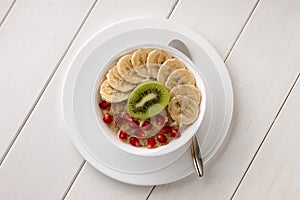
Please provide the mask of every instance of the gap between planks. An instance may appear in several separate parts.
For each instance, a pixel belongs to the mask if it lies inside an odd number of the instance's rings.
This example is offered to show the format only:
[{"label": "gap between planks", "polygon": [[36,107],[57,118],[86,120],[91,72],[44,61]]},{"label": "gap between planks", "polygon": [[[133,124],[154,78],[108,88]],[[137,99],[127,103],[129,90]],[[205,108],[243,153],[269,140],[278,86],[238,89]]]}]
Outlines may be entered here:
[{"label": "gap between planks", "polygon": [[[1,28],[8,16],[14,6],[16,2],[16,0],[14,0],[11,4],[9,8],[5,14],[3,18],[0,22],[0,30]],[[12,142],[11,142],[7,150],[5,151],[3,156],[2,157],[1,159],[0,157],[0,165],[1,167],[3,160],[4,162],[4,159],[8,153],[8,152],[12,145]],[[16,139],[16,137],[14,137],[13,140],[14,142]],[[18,135],[18,132],[17,133]]]},{"label": "gap between planks", "polygon": [[86,163],[86,160],[83,160],[74,176],[71,181],[68,187],[64,193],[61,199],[64,200],[68,194],[72,187],[74,183],[78,177]]},{"label": "gap between planks", "polygon": [[249,170],[257,155],[266,139],[273,127],[277,119],[286,103],[290,96],[297,82],[299,81],[300,73],[298,73],[298,74],[292,85],[287,94],[276,115],[267,131],[267,132],[264,137],[262,141],[259,146],[250,162],[241,179],[233,193],[230,199],[232,200],[235,196],[245,177]]},{"label": "gap between planks", "polygon": [[231,54],[233,50],[236,45],[236,44],[240,38],[242,34],[242,33],[248,24],[256,9],[260,1],[261,0],[258,0],[254,6],[247,19],[246,20],[245,24],[244,25],[236,38],[231,47],[229,50],[229,51],[224,60],[224,62],[226,62],[228,58]]},{"label": "gap between planks", "polygon": [[4,22],[8,16],[14,6],[16,2],[16,0],[14,0],[11,4],[9,8],[5,14],[3,18],[0,22],[0,28],[1,28]]},{"label": "gap between planks", "polygon": [[60,65],[71,47],[74,41],[77,37],[82,28],[91,12],[94,8],[98,0],[95,0],[91,7],[88,11],[87,15],[84,18],[78,29],[75,34],[72,38],[70,42],[65,51],[64,51],[62,56],[56,65],[54,69],[47,80],[44,86],[40,92],[38,96],[34,102],[28,113],[18,129],[17,132],[10,143],[7,149],[0,160],[0,166],[2,165],[9,152],[10,152],[15,142],[19,136],[28,120],[38,103],[45,91],[51,81],[53,77],[56,73]]},{"label": "gap between planks", "polygon": [[175,9],[179,3],[180,0],[177,0],[173,5],[170,10],[170,11],[166,17],[166,19],[170,19],[171,16]]},{"label": "gap between planks", "polygon": [[147,200],[151,197],[150,196],[155,188],[157,186],[153,186],[147,196],[146,199]]}]

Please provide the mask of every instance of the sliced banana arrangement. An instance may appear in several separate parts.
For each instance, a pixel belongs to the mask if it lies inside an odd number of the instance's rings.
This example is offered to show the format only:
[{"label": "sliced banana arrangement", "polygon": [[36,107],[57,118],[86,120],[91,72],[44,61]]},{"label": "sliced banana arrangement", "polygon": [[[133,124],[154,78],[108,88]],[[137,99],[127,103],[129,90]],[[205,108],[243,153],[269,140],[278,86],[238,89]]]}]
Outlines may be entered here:
[{"label": "sliced banana arrangement", "polygon": [[132,56],[132,64],[134,69],[137,73],[139,75],[143,77],[148,78],[151,76],[148,71],[148,70],[147,66],[146,68],[148,55],[152,50],[150,49],[139,49],[134,52]]},{"label": "sliced banana arrangement", "polygon": [[159,69],[157,77],[157,80],[162,83],[165,84],[166,81],[170,74],[174,71],[178,69],[185,69],[185,65],[179,60],[176,58],[172,58],[174,59],[169,59],[165,61]]},{"label": "sliced banana arrangement", "polygon": [[181,131],[188,125],[192,124],[197,118],[200,111],[201,97],[201,93],[196,84],[195,77],[182,61],[164,50],[151,48],[141,48],[130,52],[117,59],[105,75],[105,79],[100,85],[99,89],[100,99],[99,106],[102,111],[103,116],[103,120],[121,140],[136,147],[140,147],[155,148],[167,144],[181,135]]},{"label": "sliced banana arrangement", "polygon": [[161,65],[167,60],[172,58],[172,56],[164,50],[157,49],[152,51],[151,51],[148,56],[147,60],[147,64],[148,72],[153,78],[157,78],[158,72]]},{"label": "sliced banana arrangement", "polygon": [[133,90],[136,86],[136,84],[133,84],[124,80],[120,75],[118,71],[117,66],[115,65],[110,69],[106,75],[107,80],[109,84],[110,85],[115,89],[120,91],[123,92],[127,92]]},{"label": "sliced banana arrangement", "polygon": [[131,92],[123,92],[119,91],[114,88],[109,84],[108,80],[105,80],[102,84],[100,88],[100,93],[103,99],[106,101],[113,103],[121,102],[122,101],[128,99],[129,96]]},{"label": "sliced banana arrangement", "polygon": [[136,84],[137,84],[143,81],[144,79],[144,78],[138,75],[134,69],[132,63],[132,55],[126,55],[122,57],[118,60],[117,67],[119,73],[124,80],[131,83]]},{"label": "sliced banana arrangement", "polygon": [[182,85],[187,84],[195,85],[195,80],[193,75],[189,70],[185,69],[178,69],[174,71],[168,76],[168,77],[166,81],[165,85],[168,89],[172,89],[174,87],[178,85]]},{"label": "sliced banana arrangement", "polygon": [[188,125],[194,122],[196,119],[199,113],[199,110],[198,105],[196,102],[189,98],[184,96],[178,95],[174,97],[173,97],[170,102],[168,108],[168,110],[171,116],[175,121],[179,122],[180,125]]},{"label": "sliced banana arrangement", "polygon": [[172,96],[176,96],[178,95],[187,97],[193,100],[199,105],[201,100],[201,97],[199,89],[194,85],[189,84],[185,84],[183,85],[178,85],[171,89],[170,92]]}]

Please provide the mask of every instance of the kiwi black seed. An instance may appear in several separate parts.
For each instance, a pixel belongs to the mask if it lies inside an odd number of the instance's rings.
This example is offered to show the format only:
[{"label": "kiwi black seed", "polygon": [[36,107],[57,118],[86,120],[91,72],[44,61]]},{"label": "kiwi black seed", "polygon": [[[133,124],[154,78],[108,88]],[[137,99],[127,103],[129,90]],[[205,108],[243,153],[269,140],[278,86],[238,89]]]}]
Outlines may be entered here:
[{"label": "kiwi black seed", "polygon": [[167,88],[166,88],[160,83],[156,81],[145,81],[147,82],[140,83],[133,91],[130,95],[127,103],[127,107],[129,115],[135,118],[144,119],[151,117],[159,113],[168,105],[170,98],[170,94]]}]

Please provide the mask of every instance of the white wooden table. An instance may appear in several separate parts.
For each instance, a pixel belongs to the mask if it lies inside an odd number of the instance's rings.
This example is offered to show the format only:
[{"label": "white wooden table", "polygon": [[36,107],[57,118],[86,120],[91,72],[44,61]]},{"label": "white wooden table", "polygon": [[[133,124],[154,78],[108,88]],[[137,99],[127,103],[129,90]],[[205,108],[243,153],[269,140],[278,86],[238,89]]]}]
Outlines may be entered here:
[{"label": "white wooden table", "polygon": [[[300,0],[250,0],[246,1],[234,0],[178,0],[41,0],[0,0],[0,162],[0,200],[22,199],[181,199],[300,199],[300,102]],[[232,79],[235,99],[233,120],[226,141],[213,159],[205,167],[205,177],[200,179],[194,174],[182,180],[162,186],[144,187],[128,185],[111,179],[96,170],[80,156],[66,133],[61,114],[61,86],[67,69],[79,48],[97,31],[118,20],[142,16],[152,16],[166,18],[183,24],[202,34],[217,50],[224,60]]]}]

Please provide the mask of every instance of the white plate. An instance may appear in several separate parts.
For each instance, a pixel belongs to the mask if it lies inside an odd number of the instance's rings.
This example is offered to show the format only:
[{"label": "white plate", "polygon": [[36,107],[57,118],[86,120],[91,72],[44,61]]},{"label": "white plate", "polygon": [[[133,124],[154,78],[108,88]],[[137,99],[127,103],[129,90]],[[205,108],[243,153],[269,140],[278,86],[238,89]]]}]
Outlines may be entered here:
[{"label": "white plate", "polygon": [[185,177],[194,172],[188,143],[174,152],[162,156],[144,157],[138,156],[122,151],[109,142],[99,129],[93,111],[93,102],[91,103],[91,95],[94,82],[96,79],[100,68],[105,65],[112,55],[130,47],[146,44],[154,44],[166,46],[174,39],[178,39],[185,43],[189,50],[193,61],[202,75],[207,88],[207,103],[206,114],[200,129],[197,135],[201,145],[202,154],[205,164],[215,154],[225,137],[230,124],[233,108],[233,95],[231,81],[224,63],[212,46],[197,33],[185,27],[175,24],[163,19],[157,19],[141,18],[124,21],[114,24],[99,32],[79,50],[68,71],[65,81],[63,91],[63,113],[65,122],[70,136],[77,149],[88,162],[101,172],[117,180],[131,184],[142,185],[154,185],[163,184],[175,181]]}]

